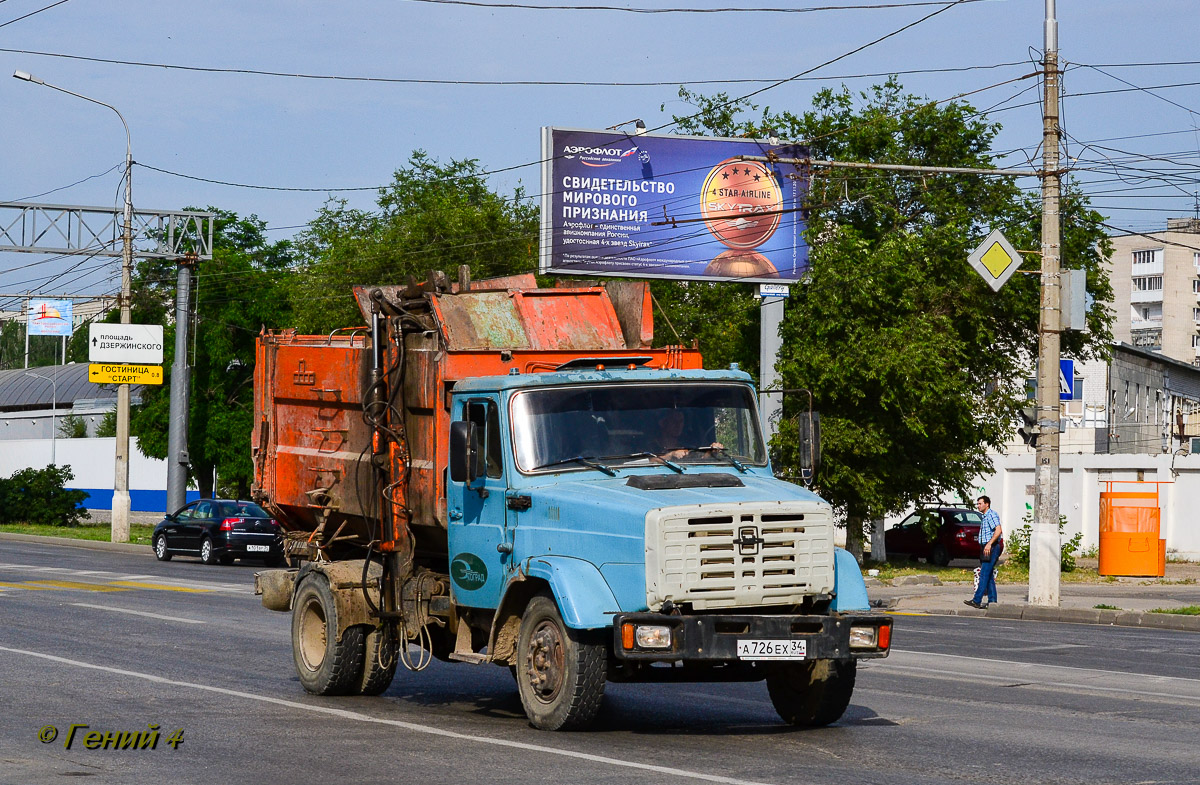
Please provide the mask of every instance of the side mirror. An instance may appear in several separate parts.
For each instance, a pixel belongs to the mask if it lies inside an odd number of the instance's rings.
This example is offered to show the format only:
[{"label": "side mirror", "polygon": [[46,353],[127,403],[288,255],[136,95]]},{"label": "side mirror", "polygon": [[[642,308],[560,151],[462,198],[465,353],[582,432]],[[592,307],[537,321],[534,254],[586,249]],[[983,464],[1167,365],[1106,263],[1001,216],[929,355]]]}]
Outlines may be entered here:
[{"label": "side mirror", "polygon": [[479,461],[481,453],[479,430],[475,424],[467,421],[456,421],[451,423],[450,438],[450,476],[452,481],[471,483],[479,476]]},{"label": "side mirror", "polygon": [[799,418],[799,443],[800,465],[802,478],[806,485],[811,483],[820,466],[821,458],[820,419],[819,413],[815,411],[807,414],[802,413]]}]

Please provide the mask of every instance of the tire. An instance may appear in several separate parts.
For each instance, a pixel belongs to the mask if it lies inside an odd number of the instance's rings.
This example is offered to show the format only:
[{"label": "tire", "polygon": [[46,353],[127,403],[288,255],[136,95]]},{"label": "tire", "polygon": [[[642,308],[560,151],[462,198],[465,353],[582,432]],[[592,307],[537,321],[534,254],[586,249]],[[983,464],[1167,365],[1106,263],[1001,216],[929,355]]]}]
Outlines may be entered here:
[{"label": "tire", "polygon": [[822,659],[803,662],[781,663],[769,673],[766,680],[771,701],[780,717],[790,724],[803,727],[821,727],[837,721],[848,707],[856,678],[856,661]]},{"label": "tire", "polygon": [[399,658],[397,643],[398,634],[395,629],[360,626],[364,641],[364,659],[362,671],[354,691],[358,694],[374,696],[379,695],[386,691],[394,679]]},{"label": "tire", "polygon": [[930,559],[931,563],[943,567],[948,566],[951,559],[947,549],[943,544],[939,543],[932,548]]},{"label": "tire", "polygon": [[588,633],[568,628],[563,622],[553,598],[540,593],[531,600],[522,617],[518,642],[516,676],[519,694],[527,716],[533,726],[543,730],[568,730],[584,728],[593,721],[600,708],[606,681],[606,653],[603,644],[591,641]]},{"label": "tire", "polygon": [[337,640],[338,618],[334,596],[326,578],[318,574],[310,574],[303,579],[294,599],[292,619],[292,644],[294,661],[300,683],[307,692],[318,695],[345,695],[355,691],[363,675],[364,629],[361,625],[349,627],[343,632],[341,640]]},{"label": "tire", "polygon": [[219,561],[213,549],[211,538],[206,537],[201,541],[200,552],[200,559],[203,564],[208,565],[214,565]]},{"label": "tire", "polygon": [[159,534],[154,541],[154,551],[157,560],[166,562],[171,560],[173,555],[167,545],[167,540],[164,534]]}]

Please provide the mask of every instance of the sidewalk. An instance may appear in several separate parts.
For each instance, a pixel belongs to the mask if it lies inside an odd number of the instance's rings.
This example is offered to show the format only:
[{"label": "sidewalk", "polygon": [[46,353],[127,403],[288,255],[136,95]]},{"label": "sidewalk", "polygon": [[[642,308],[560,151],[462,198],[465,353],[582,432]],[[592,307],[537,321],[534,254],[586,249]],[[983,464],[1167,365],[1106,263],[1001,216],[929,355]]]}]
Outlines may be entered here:
[{"label": "sidewalk", "polygon": [[[1028,603],[1028,584],[1001,583],[998,587],[998,601],[984,610],[966,606],[963,601],[972,597],[971,583],[940,583],[934,575],[900,576],[891,586],[869,576],[865,579],[872,606],[895,614],[930,614],[1095,624],[1200,631],[1200,617],[1166,613],[1150,613],[1151,609],[1200,606],[1200,583],[1190,578],[1175,578],[1169,564],[1166,579],[1138,578],[1117,578],[1115,582],[1093,583],[1060,583],[1060,607],[1033,606]],[[1121,610],[1097,609],[1095,605],[1107,605]]]}]

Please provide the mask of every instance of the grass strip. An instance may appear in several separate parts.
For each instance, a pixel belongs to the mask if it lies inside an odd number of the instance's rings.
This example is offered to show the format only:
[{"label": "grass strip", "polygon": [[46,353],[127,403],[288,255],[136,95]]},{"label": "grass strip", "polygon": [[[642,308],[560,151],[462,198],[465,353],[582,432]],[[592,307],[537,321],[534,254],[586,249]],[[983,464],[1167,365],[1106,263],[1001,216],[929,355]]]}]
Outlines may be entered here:
[{"label": "grass strip", "polygon": [[[106,523],[99,525],[63,526],[18,524],[8,524],[0,525],[0,532],[95,541],[111,541],[111,525]],[[130,543],[149,545],[154,525],[130,524]]]}]

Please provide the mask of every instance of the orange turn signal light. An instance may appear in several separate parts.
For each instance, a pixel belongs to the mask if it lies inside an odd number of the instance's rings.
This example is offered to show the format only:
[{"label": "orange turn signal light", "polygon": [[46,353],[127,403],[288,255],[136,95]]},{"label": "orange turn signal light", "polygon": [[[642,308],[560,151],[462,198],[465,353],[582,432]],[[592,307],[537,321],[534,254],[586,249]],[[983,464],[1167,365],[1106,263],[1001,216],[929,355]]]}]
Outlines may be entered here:
[{"label": "orange turn signal light", "polygon": [[890,645],[890,641],[891,625],[884,625],[879,627],[878,632],[878,648],[882,650],[887,650]]},{"label": "orange turn signal light", "polygon": [[622,626],[622,645],[625,650],[632,650],[635,646],[635,631],[633,623],[624,623]]}]

